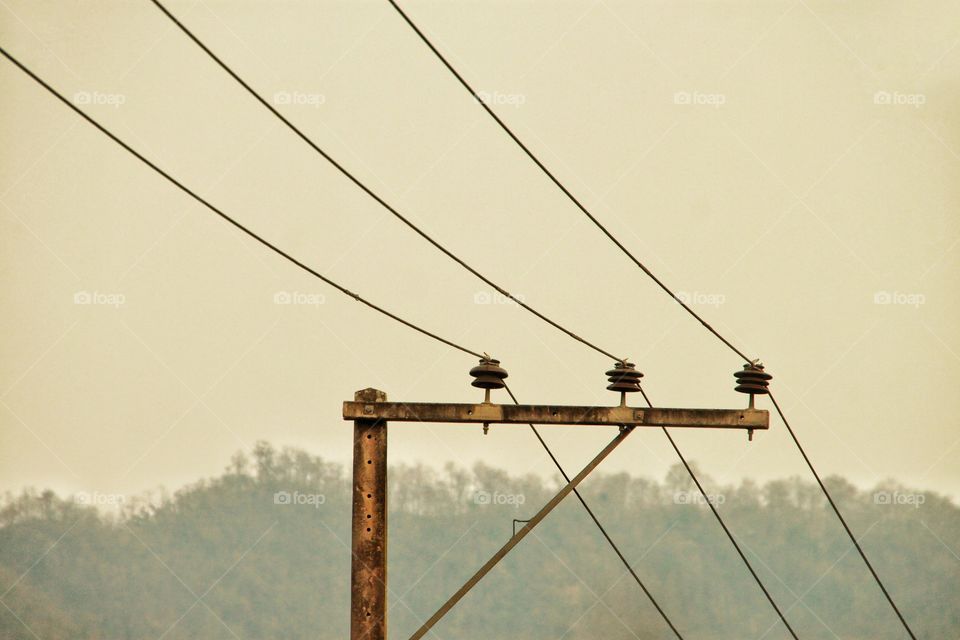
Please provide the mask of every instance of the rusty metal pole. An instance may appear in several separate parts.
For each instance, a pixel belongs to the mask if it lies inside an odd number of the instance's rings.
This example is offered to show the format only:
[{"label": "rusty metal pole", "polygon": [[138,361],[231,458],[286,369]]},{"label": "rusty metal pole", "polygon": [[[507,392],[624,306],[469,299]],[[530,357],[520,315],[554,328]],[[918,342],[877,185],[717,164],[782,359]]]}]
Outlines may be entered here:
[{"label": "rusty metal pole", "polygon": [[[351,640],[385,640],[387,625],[387,425],[385,420],[357,418],[354,422],[352,530],[351,601]],[[386,393],[369,388],[355,392],[355,401],[364,403],[386,402]]]}]

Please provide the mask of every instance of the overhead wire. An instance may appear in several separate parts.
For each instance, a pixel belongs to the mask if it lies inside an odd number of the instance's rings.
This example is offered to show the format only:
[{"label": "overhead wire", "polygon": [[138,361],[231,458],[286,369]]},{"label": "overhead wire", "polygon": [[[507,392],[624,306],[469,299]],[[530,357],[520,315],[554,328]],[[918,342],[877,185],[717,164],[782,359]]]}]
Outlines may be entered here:
[{"label": "overhead wire", "polygon": [[[710,497],[700,482],[692,468],[682,453],[666,427],[661,426],[661,430],[680,459],[682,464],[694,482],[704,501],[710,509],[726,535],[757,584],[787,630],[794,640],[799,640],[790,624],[748,559],[714,504],[715,500]],[[648,406],[652,408],[654,406],[645,392],[641,387],[641,393]]]},{"label": "overhead wire", "polygon": [[492,117],[501,128],[525,153],[541,170],[580,210],[596,226],[639,268],[645,273],[661,288],[714,335],[747,362],[752,362],[745,354],[724,337],[698,314],[681,298],[675,294],[647,267],[628,250],[549,169],[493,110],[487,102],[464,78],[442,54],[394,0],[387,0],[425,44],[485,111]]},{"label": "overhead wire", "polygon": [[805,450],[802,446],[772,392],[769,393],[772,403],[794,442],[811,471],[834,512],[887,600],[912,639],[917,640],[913,632],[900,610],[897,606],[871,563],[867,557],[858,540],[852,531],[828,490],[821,477],[812,464]]},{"label": "overhead wire", "polygon": [[[624,566],[677,638],[683,639],[683,637],[671,619],[649,590],[594,512],[583,497],[578,489],[574,487],[573,492],[609,545],[614,551]],[[569,483],[571,479],[549,447],[537,428],[530,422],[530,428],[566,482]],[[505,389],[515,404],[520,404],[508,384]]]},{"label": "overhead wire", "polygon": [[[541,313],[490,280],[446,248],[400,213],[325,151],[283,115],[216,54],[158,0],[150,1],[163,13],[191,40],[251,95],[313,149],[329,162],[352,182],[406,225],[458,264],[484,282],[534,315],[576,340],[613,360],[623,362],[624,358],[619,358],[583,338]],[[769,593],[757,574],[748,566],[751,573],[764,593]],[[723,520],[715,509],[714,514],[718,519]],[[788,629],[789,626],[781,613],[781,618]],[[687,470],[693,476],[693,471],[688,465]],[[779,609],[774,605],[779,615]]]},{"label": "overhead wire", "polygon": [[422,334],[467,354],[482,358],[483,354],[476,352],[426,329],[391,312],[369,301],[304,263],[237,220],[224,212],[147,158],[77,106],[22,63],[4,48],[0,46],[0,53],[23,72],[69,108],[121,147],[182,191],[243,233],[308,273],[348,296],[383,315],[388,317]]},{"label": "overhead wire", "polygon": [[[305,271],[357,301],[398,322],[422,334],[467,354],[482,358],[486,355],[462,346],[421,327],[367,300],[305,264],[224,212],[147,158],[66,98],[58,91],[22,63],[1,46],[0,53],[29,77],[114,142],[193,199],[247,235]],[[683,638],[673,623],[630,565],[621,551],[603,527],[579,491],[574,489],[579,500],[599,528],[610,545],[678,638]],[[567,482],[571,480],[546,442],[534,426],[529,424],[538,440]],[[520,404],[512,391],[506,388],[515,404]]]},{"label": "overhead wire", "polygon": [[[751,364],[757,361],[750,358],[717,330],[675,293],[628,249],[555,175],[493,110],[404,11],[395,0],[387,0],[391,5],[422,41],[500,127],[541,170],[593,224],[643,272],[686,311],[714,336],[747,363]],[[910,637],[916,640],[916,636],[892,598],[889,592],[863,550],[802,446],[771,392],[771,399],[809,469],[816,479],[823,493],[874,579]]]},{"label": "overhead wire", "polygon": [[[615,360],[622,360],[569,330],[514,296],[479,272],[446,248],[401,214],[312,141],[247,84],[182,24],[157,0],[151,1],[220,66],[277,117],[357,186],[439,250],[489,286],[557,329],[594,350]],[[299,267],[361,303],[421,333],[470,355],[481,357],[479,353],[472,351],[404,319],[368,301],[311,268],[222,212],[161,169],[75,106],[4,50],[0,49],[4,56],[93,125],[176,186],[196,199],[212,211],[243,232]],[[647,275],[717,338],[747,362],[753,362],[676,295],[623,245],[549,170],[475,92],[393,0],[388,0],[427,45],[501,127],[584,214]],[[915,636],[850,529],[772,394],[770,394],[777,411],[835,513],[888,601],[911,637]],[[713,511],[736,546],[736,542],[712,505]],[[699,482],[684,460],[684,464],[702,492]],[[766,594],[768,593],[751,567],[752,573]],[[683,459],[672,438],[671,443]],[[742,559],[746,559],[737,547]],[[789,626],[781,614],[785,626]]]},{"label": "overhead wire", "polygon": [[500,286],[459,257],[402,214],[317,144],[299,128],[283,115],[207,46],[158,0],[150,0],[163,13],[191,40],[207,54],[211,59],[294,133],[354,184],[408,227],[456,263],[496,291],[555,328],[594,350],[614,360],[621,359],[578,335],[529,305]]}]

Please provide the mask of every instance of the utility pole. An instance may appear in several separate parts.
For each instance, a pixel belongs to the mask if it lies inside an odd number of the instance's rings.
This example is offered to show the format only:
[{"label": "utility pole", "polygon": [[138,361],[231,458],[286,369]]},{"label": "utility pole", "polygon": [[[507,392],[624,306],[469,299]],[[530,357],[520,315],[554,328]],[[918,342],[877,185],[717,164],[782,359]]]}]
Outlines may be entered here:
[{"label": "utility pole", "polygon": [[444,615],[569,494],[637,427],[688,427],[746,430],[752,439],[753,431],[769,429],[769,411],[754,409],[753,394],[765,394],[769,374],[762,373],[762,365],[749,365],[737,375],[739,392],[750,394],[749,408],[742,409],[635,408],[627,406],[625,394],[639,390],[640,373],[629,362],[620,362],[608,373],[609,389],[620,393],[620,405],[613,407],[540,405],[501,405],[490,402],[490,389],[504,388],[507,375],[496,360],[485,358],[469,372],[475,379],[471,385],[485,389],[484,402],[477,404],[387,402],[385,392],[370,388],[355,392],[354,401],[343,402],[343,419],[354,421],[351,601],[351,640],[385,640],[387,623],[387,422],[466,423],[483,424],[485,433],[490,424],[516,425],[521,424],[603,426],[619,426],[619,434],[571,480],[489,560],[412,636],[412,640],[423,637]]},{"label": "utility pole", "polygon": [[[362,410],[354,422],[352,514],[351,615],[351,640],[386,640],[387,551],[387,421]],[[364,408],[386,403],[386,393],[369,388],[355,392],[355,402]]]}]

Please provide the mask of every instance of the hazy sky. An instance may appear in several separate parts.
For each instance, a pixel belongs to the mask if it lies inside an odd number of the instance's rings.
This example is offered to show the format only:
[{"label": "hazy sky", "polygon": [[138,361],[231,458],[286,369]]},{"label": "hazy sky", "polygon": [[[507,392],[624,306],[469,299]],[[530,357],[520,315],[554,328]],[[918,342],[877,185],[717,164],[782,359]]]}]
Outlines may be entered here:
[{"label": "hazy sky", "polygon": [[[408,2],[402,4],[519,135],[632,251],[743,350],[764,359],[788,416],[819,469],[868,485],[887,477],[960,496],[960,307],[957,297],[960,261],[960,5],[954,2],[705,1],[701,2]],[[476,361],[379,316],[278,258],[193,202],[72,113],[5,60],[0,63],[0,238],[2,242],[0,342],[0,487],[129,494],[219,473],[233,452],[263,439],[347,462],[352,428],[340,419],[341,403],[362,387],[378,387],[394,400],[466,402],[482,398],[466,374]],[[423,228],[501,285],[586,338],[637,363],[653,403],[666,406],[741,407],[731,375],[742,363],[622,256],[513,144],[419,41],[385,0],[372,2],[214,2],[170,1],[170,9],[325,149]],[[146,1],[54,2],[3,0],[0,10],[1,45],[176,177],[281,247],[366,298],[461,344],[500,357],[521,402],[613,405],[603,373],[612,363],[514,306],[489,298],[489,289],[417,237],[291,134]],[[390,461],[470,464],[479,460],[517,472],[553,474],[553,467],[527,428],[408,425],[391,426]],[[780,422],[767,433],[675,432],[681,448],[718,482],[808,474]],[[600,469],[661,477],[676,460],[658,430],[636,433]],[[583,465],[612,435],[608,428],[545,428],[545,435],[569,470]]]}]

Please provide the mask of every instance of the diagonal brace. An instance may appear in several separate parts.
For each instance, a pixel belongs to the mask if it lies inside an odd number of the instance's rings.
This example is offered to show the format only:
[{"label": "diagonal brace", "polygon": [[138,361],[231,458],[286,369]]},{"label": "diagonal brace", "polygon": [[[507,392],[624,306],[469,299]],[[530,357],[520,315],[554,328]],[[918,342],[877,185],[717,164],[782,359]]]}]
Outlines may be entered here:
[{"label": "diagonal brace", "polygon": [[570,481],[514,536],[498,551],[454,594],[411,636],[409,640],[418,640],[428,633],[433,626],[445,615],[495,566],[525,537],[611,453],[632,431],[634,427],[624,427],[614,439]]}]

